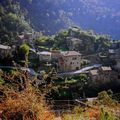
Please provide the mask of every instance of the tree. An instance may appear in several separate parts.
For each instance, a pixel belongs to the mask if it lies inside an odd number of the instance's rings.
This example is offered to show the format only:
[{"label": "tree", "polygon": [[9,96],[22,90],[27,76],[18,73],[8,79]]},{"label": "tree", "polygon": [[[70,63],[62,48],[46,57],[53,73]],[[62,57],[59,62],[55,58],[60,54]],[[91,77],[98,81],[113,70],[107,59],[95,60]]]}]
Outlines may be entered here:
[{"label": "tree", "polygon": [[28,66],[28,58],[30,47],[26,44],[24,44],[20,46],[20,54],[23,56],[25,57],[21,60],[25,60],[25,66]]}]

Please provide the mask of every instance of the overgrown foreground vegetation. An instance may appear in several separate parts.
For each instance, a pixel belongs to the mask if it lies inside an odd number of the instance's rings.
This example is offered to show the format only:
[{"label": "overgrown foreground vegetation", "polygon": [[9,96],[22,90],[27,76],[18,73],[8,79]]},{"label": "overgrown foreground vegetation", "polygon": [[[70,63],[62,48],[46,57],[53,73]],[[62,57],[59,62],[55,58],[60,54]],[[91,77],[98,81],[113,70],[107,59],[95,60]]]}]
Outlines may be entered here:
[{"label": "overgrown foreground vegetation", "polygon": [[96,100],[91,101],[93,102],[88,102],[88,107],[84,107],[78,106],[73,109],[73,113],[71,114],[65,114],[63,117],[64,120],[120,120],[120,107],[119,103],[115,100],[114,101],[106,91],[104,91],[98,94],[98,99]]},{"label": "overgrown foreground vegetation", "polygon": [[[44,97],[46,93],[44,92],[42,93],[40,88],[39,89],[35,87],[34,82],[37,78],[31,78],[26,72],[22,72],[17,70],[13,70],[8,73],[1,71],[0,72],[0,118],[3,120],[55,120],[58,116],[59,115],[52,112],[51,114],[50,110],[51,111],[49,107],[45,102],[45,98]],[[70,113],[68,112],[66,113],[60,112],[60,116],[62,120],[93,120],[91,119],[100,120],[119,120],[120,118],[120,111],[119,113],[120,108],[119,103],[115,100],[112,99],[108,93],[104,91],[104,92],[99,93],[98,96],[97,100],[93,100],[92,102],[85,103],[88,105],[86,106],[82,106],[78,104],[72,109]],[[43,87],[42,91],[44,91],[44,88]]]},{"label": "overgrown foreground vegetation", "polygon": [[6,100],[0,104],[1,116],[2,119],[6,119],[10,120],[10,119],[20,120],[24,119],[22,120],[53,120],[53,115],[47,110],[48,108],[44,106],[43,102],[42,101],[40,96],[38,95],[37,94],[35,90],[29,86],[25,91],[18,93],[13,90],[9,90],[5,92],[6,96]]},{"label": "overgrown foreground vegetation", "polygon": [[[12,73],[6,76],[4,73],[4,77],[5,76],[3,81],[5,82],[1,82],[0,89],[0,118],[4,120],[4,119],[7,120],[53,120],[54,116],[51,112],[50,114],[48,107],[44,104],[42,95],[40,94],[39,90],[35,89],[31,84],[27,79],[27,77],[25,74],[17,72],[15,72],[15,74]],[[26,80],[24,83],[23,83],[19,81],[20,79],[18,78],[22,78],[21,80]],[[8,83],[7,78],[9,78],[9,82]],[[20,87],[21,85],[23,89],[20,89]],[[13,79],[16,78],[16,80]],[[20,75],[22,76],[17,76]],[[25,77],[23,78],[21,77]],[[1,80],[2,81],[2,77]]]}]

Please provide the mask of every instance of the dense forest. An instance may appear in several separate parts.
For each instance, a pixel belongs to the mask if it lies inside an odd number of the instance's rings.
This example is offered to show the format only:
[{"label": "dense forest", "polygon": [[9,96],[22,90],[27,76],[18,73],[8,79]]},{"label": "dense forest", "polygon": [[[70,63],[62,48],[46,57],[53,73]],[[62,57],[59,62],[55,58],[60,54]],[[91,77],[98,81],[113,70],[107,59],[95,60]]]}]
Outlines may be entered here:
[{"label": "dense forest", "polygon": [[27,13],[26,13],[25,9],[21,9],[20,3],[13,0],[3,0],[5,1],[0,1],[0,36],[1,36],[0,38],[0,42],[5,43],[6,41],[8,45],[8,41],[10,42],[12,41],[13,43],[16,39],[16,36],[21,33],[25,31],[25,30],[30,31],[32,30],[28,22],[27,22],[25,17]]},{"label": "dense forest", "polygon": [[[109,0],[104,1],[100,1],[96,0],[92,1],[80,0],[75,1],[71,0],[61,0],[63,1],[57,0],[26,0],[22,1],[18,0],[6,0],[2,1],[2,0],[0,2],[0,35],[2,36],[0,41],[6,41],[15,38],[17,34],[22,32],[26,30],[31,30],[31,26],[36,31],[41,31],[47,35],[55,34],[57,32],[62,29],[71,27],[72,26],[80,26],[85,29],[92,29],[99,33],[102,33],[111,35],[114,39],[119,39],[119,30],[120,32],[119,24],[120,26],[119,17],[120,17],[119,12],[119,1],[117,0],[113,2],[114,1],[107,1]],[[88,20],[89,17],[89,22]]]},{"label": "dense forest", "polygon": [[[99,33],[102,33],[109,34],[114,38],[120,39],[119,38],[119,32],[120,30],[118,26],[120,25],[119,19],[120,17],[120,11],[119,7],[120,5],[119,0],[111,1],[107,0],[103,1],[105,0],[98,1],[100,0],[89,0],[91,1],[85,0],[40,0],[33,0],[30,5],[26,5],[26,1],[22,2],[22,6],[25,6],[26,6],[27,9],[28,11],[28,15],[33,24],[37,30],[44,30],[44,32],[48,34],[52,34],[58,31],[62,28],[65,28],[71,26],[76,25],[80,26],[85,29],[92,29]],[[89,22],[88,20],[89,18]]]}]

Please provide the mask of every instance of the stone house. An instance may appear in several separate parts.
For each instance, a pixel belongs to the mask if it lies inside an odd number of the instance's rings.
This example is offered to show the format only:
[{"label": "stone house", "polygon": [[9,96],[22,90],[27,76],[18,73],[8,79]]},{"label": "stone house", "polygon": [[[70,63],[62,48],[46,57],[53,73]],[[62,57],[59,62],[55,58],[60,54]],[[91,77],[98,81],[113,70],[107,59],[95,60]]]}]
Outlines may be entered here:
[{"label": "stone house", "polygon": [[45,51],[41,52],[37,52],[38,58],[39,56],[39,61],[44,62],[51,62],[52,58],[52,56],[51,52]]},{"label": "stone house", "polygon": [[91,79],[94,84],[96,83],[97,84],[102,84],[113,81],[118,80],[118,73],[112,70],[111,67],[103,66],[98,69],[91,70],[89,71],[89,75]]},{"label": "stone house", "polygon": [[55,65],[56,67],[55,68],[58,70],[56,71],[63,72],[68,71],[79,70],[81,67],[81,54],[75,51],[67,51],[63,52],[59,51],[55,51],[47,52],[49,51],[45,51],[41,52],[37,52],[38,58],[39,56],[39,61],[42,62],[46,62],[50,63],[54,66]]},{"label": "stone house", "polygon": [[96,82],[95,81],[100,78],[99,77],[98,69],[93,69],[95,70],[91,70],[90,69],[89,74],[92,79],[92,81]]},{"label": "stone house", "polygon": [[109,59],[113,60],[117,63],[113,66],[116,70],[119,70],[120,72],[120,48],[116,49],[110,49],[109,52]]},{"label": "stone house", "polygon": [[110,81],[111,77],[110,79],[112,72],[112,71],[111,67],[108,67],[104,66],[100,68],[99,67],[99,71],[100,79],[104,82]]},{"label": "stone house", "polygon": [[67,37],[67,45],[70,51],[71,50],[79,50],[79,49],[84,47],[83,44],[82,40],[81,40],[77,38]]},{"label": "stone house", "polygon": [[20,45],[24,43],[28,43],[31,44],[34,37],[32,33],[24,33],[18,36],[18,44]]},{"label": "stone house", "polygon": [[118,72],[112,70],[111,67],[108,67],[104,66],[99,69],[100,79],[104,82],[109,82],[118,80]]},{"label": "stone house", "polygon": [[0,43],[0,59],[2,59],[9,54],[13,53],[12,52],[12,48],[10,46],[2,45]]},{"label": "stone house", "polygon": [[61,51],[57,50],[52,50],[51,53],[52,61],[58,61],[58,59],[59,59],[61,55]]},{"label": "stone house", "polygon": [[61,56],[58,61],[59,67],[59,71],[63,71],[61,72],[65,71],[63,72],[68,71],[79,70],[81,67],[81,54],[75,51],[67,51],[65,52],[61,52]]}]

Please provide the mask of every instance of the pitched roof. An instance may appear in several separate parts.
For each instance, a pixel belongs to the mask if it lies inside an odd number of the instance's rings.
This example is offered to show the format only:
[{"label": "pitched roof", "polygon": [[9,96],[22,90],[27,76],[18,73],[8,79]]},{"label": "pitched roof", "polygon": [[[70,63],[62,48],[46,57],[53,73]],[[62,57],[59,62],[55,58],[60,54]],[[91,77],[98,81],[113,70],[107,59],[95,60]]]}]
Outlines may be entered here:
[{"label": "pitched roof", "polygon": [[9,46],[1,45],[0,43],[0,49],[2,49],[7,50],[12,48]]},{"label": "pitched roof", "polygon": [[98,75],[98,70],[90,70],[91,75]]},{"label": "pitched roof", "polygon": [[111,67],[108,67],[104,66],[100,68],[104,71],[111,71],[112,70]]},{"label": "pitched roof", "polygon": [[64,51],[66,52],[62,52],[60,53],[64,56],[71,56],[82,55],[78,52],[74,51]]},{"label": "pitched roof", "polygon": [[24,39],[24,35],[19,35],[18,38],[22,40]]}]

